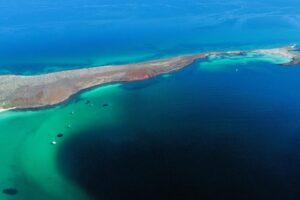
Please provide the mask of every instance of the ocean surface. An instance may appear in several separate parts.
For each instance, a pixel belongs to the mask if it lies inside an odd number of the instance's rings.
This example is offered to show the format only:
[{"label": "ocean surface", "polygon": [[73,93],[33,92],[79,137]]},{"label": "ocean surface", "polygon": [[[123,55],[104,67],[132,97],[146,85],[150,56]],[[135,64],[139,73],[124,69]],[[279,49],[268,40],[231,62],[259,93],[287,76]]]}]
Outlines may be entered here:
[{"label": "ocean surface", "polygon": [[251,49],[261,47],[275,47],[288,44],[299,43],[300,18],[299,14],[300,6],[298,0],[230,0],[226,1],[214,0],[204,0],[200,1],[188,0],[154,0],[150,1],[142,0],[63,0],[59,1],[41,0],[27,0],[7,1],[1,0],[0,5],[0,73],[33,74],[69,69],[112,64],[129,63],[152,59],[212,50],[241,49]]},{"label": "ocean surface", "polygon": [[[147,80],[122,84],[112,84],[98,87],[78,94],[66,102],[47,109],[0,112],[0,200],[137,200],[184,199],[188,200],[243,199],[299,200],[300,194],[300,66],[286,67],[277,64],[283,61],[275,57],[237,56],[223,56],[196,62],[182,70]],[[216,1],[160,1],[104,0],[98,3],[90,0],[33,1],[20,0],[16,2],[0,1],[0,73],[31,75],[63,70],[112,64],[130,63],[213,50],[268,48],[300,43],[300,4],[294,0],[278,1],[272,0],[250,1],[242,0]]]}]

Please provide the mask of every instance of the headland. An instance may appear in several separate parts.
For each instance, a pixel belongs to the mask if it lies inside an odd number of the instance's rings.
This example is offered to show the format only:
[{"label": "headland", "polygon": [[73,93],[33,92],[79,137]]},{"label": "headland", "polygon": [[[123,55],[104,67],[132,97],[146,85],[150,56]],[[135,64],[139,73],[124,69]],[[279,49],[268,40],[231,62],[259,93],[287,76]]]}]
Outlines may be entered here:
[{"label": "headland", "polygon": [[285,58],[288,61],[280,64],[287,65],[294,65],[300,63],[300,52],[296,51],[296,45],[286,47],[269,49],[246,50],[240,51],[206,52],[193,55],[181,56],[133,64],[101,66],[97,67],[63,71],[39,75],[30,76],[18,75],[0,75],[0,110],[36,108],[55,105],[65,101],[73,95],[85,89],[104,84],[118,82],[127,82],[148,79],[152,77],[181,69],[188,66],[197,60],[205,59],[211,56],[234,55],[241,55],[249,53],[254,53],[264,55],[276,56]]}]

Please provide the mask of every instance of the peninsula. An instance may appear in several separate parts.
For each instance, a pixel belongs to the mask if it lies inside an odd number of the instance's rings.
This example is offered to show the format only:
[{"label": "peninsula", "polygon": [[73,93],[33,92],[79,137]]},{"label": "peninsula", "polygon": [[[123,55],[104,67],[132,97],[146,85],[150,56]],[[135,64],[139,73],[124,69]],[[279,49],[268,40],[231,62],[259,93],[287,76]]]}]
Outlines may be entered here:
[{"label": "peninsula", "polygon": [[98,67],[71,70],[31,76],[17,75],[0,75],[0,110],[11,109],[37,108],[41,107],[54,105],[62,102],[66,100],[71,96],[82,90],[103,84],[117,82],[126,82],[147,79],[162,74],[182,69],[197,60],[208,58],[211,56],[218,56],[243,55],[249,53],[255,53],[259,55],[268,55],[286,58],[287,62],[279,64],[288,65],[300,64],[300,52],[296,51],[296,45],[281,48],[238,51],[208,52],[185,56],[181,56],[170,58],[151,61],[134,64],[102,66]]}]

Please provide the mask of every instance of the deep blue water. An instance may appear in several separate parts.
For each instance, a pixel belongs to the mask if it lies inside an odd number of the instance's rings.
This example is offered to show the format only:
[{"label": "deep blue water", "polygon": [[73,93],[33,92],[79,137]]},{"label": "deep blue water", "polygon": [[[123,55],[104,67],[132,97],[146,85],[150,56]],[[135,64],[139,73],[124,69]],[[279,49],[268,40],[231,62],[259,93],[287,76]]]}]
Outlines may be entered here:
[{"label": "deep blue water", "polygon": [[82,130],[66,141],[62,146],[58,155],[59,168],[66,177],[82,187],[88,194],[97,199],[186,199],[190,200],[203,199],[274,199],[284,199],[295,200],[300,198],[300,99],[299,82],[300,68],[285,68],[265,63],[252,63],[245,65],[238,65],[241,71],[235,72],[235,66],[223,71],[210,72],[200,71],[196,64],[167,78],[158,77],[150,80],[126,84],[120,88],[125,91],[119,98],[111,101],[108,110],[115,106],[119,107],[124,115],[112,124],[105,126],[92,125]]},{"label": "deep blue water", "polygon": [[276,1],[266,0],[232,0],[228,1],[210,0],[199,1],[185,0],[166,1],[122,0],[115,1],[69,0],[56,1],[44,0],[20,0],[16,1],[0,1],[0,73],[16,73],[30,74],[67,69],[108,64],[115,64],[139,61],[181,54],[210,50],[238,49],[276,46],[299,43],[299,18],[300,4],[295,0]]},{"label": "deep blue water", "polygon": [[[124,118],[110,126],[98,126],[94,124],[66,139],[59,152],[57,163],[64,177],[74,182],[82,188],[92,197],[105,200],[110,199],[152,199],[278,199],[300,200],[300,95],[299,84],[300,70],[299,66],[288,68],[265,63],[249,63],[242,65],[237,65],[226,70],[202,71],[195,64],[167,78],[159,77],[145,81],[127,84],[120,87],[120,99],[112,99],[107,109],[117,105],[123,109]],[[29,74],[36,74],[60,70],[111,64],[129,63],[152,59],[211,50],[240,49],[249,49],[265,47],[274,47],[296,43],[300,44],[300,5],[298,0],[230,0],[226,1],[212,0],[197,1],[191,0],[100,0],[63,0],[59,1],[41,0],[26,0],[8,1],[0,0],[0,73]],[[236,66],[240,70],[235,73]]]}]

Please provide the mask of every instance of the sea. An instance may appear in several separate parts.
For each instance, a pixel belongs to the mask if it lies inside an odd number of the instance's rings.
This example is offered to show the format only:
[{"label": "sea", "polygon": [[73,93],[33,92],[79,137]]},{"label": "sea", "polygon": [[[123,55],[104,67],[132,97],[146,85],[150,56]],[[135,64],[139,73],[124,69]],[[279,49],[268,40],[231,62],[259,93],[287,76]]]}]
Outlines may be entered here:
[{"label": "sea", "polygon": [[[67,101],[52,107],[30,110],[13,110],[0,113],[0,200],[179,200],[269,200],[299,200],[300,194],[300,65],[282,66],[277,58],[252,56],[222,56],[198,61],[181,70],[138,82],[108,84],[78,93]],[[230,0],[226,1],[212,0],[151,0],[92,0],[24,0],[8,1],[0,0],[0,74],[34,75],[72,69],[140,62],[208,51],[222,51],[280,47],[300,43],[300,3],[295,0]]]}]

